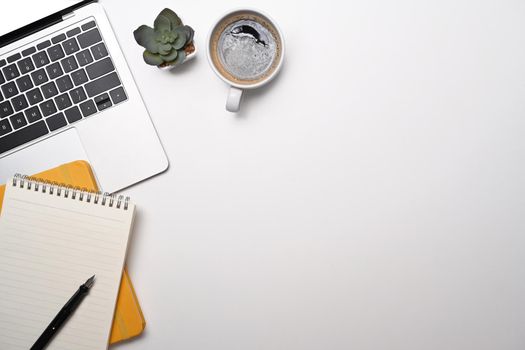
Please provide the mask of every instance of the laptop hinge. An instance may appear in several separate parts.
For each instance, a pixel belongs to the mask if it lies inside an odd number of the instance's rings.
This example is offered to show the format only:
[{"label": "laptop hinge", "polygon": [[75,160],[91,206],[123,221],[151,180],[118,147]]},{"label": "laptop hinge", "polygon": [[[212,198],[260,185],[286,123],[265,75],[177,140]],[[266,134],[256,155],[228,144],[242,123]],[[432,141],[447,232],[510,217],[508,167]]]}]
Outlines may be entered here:
[{"label": "laptop hinge", "polygon": [[73,12],[69,12],[71,13],[68,13],[64,15],[62,15],[62,21],[65,21],[70,18],[74,17],[75,13]]}]

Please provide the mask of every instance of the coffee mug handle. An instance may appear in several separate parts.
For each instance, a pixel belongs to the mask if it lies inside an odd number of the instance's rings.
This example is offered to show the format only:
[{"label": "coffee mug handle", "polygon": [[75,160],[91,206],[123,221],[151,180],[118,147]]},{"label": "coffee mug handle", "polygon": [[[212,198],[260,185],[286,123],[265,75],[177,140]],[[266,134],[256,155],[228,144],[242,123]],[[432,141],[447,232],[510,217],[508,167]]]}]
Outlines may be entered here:
[{"label": "coffee mug handle", "polygon": [[243,90],[235,87],[231,85],[227,99],[226,106],[226,110],[230,112],[238,112],[240,108],[241,99],[242,99]]}]

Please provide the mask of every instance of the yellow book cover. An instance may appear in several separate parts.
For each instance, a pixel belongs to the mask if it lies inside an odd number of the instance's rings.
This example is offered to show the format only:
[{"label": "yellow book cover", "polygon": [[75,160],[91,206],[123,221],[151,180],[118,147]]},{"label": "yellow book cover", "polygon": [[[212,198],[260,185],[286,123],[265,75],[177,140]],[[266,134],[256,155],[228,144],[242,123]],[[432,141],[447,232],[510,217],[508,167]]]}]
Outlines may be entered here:
[{"label": "yellow book cover", "polygon": [[[134,291],[133,286],[124,268],[114,316],[110,339],[110,344],[135,337],[143,332],[145,325],[145,321],[137,298]],[[38,174],[33,176],[40,179],[80,188],[90,191],[98,191],[98,187],[91,169],[88,163],[83,161],[74,161]],[[2,205],[5,189],[5,185],[0,186],[0,211]]]}]

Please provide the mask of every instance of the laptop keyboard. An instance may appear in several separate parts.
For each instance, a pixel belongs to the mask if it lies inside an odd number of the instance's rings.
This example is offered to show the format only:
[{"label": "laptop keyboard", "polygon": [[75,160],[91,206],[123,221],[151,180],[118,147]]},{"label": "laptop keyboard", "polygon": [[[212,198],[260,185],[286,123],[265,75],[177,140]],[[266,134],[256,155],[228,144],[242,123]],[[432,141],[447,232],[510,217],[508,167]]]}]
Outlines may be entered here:
[{"label": "laptop keyboard", "polygon": [[21,145],[68,126],[101,111],[128,99],[115,68],[95,21],[91,21],[82,25],[64,29],[62,33],[42,40],[35,45],[0,60],[0,155]]}]

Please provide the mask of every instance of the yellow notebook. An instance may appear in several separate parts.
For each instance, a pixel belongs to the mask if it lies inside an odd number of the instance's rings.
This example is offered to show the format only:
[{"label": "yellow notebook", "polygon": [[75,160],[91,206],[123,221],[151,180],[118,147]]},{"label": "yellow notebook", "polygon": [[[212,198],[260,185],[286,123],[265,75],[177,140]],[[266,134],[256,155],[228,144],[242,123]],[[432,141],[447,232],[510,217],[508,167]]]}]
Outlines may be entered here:
[{"label": "yellow notebook", "polygon": [[[141,334],[145,326],[145,321],[131,282],[127,274],[126,270],[124,270],[119,291],[110,338],[110,344],[131,338]],[[70,163],[66,164],[35,175],[33,175],[37,178],[57,183],[82,188],[91,191],[98,191],[94,176],[88,163],[80,161]],[[0,186],[0,210],[3,201],[5,186]]]}]

